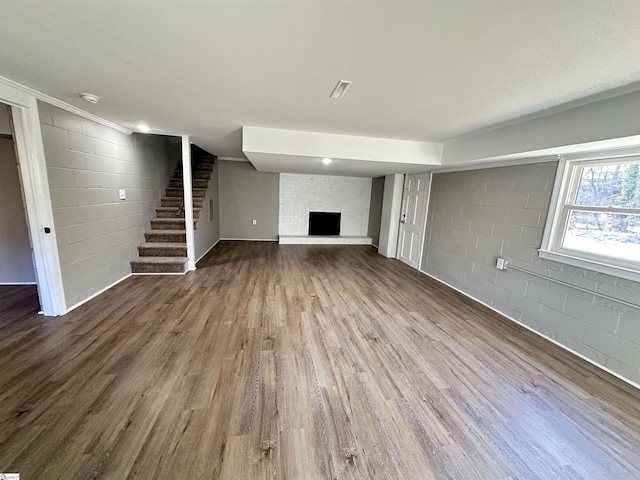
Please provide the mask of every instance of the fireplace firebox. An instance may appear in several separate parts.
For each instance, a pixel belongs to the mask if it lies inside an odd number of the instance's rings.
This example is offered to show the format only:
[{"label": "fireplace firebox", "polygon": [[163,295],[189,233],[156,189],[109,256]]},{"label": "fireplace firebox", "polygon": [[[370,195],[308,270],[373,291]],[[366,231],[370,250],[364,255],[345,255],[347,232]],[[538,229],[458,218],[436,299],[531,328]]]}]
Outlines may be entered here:
[{"label": "fireplace firebox", "polygon": [[309,212],[309,230],[308,235],[340,235],[341,212]]}]

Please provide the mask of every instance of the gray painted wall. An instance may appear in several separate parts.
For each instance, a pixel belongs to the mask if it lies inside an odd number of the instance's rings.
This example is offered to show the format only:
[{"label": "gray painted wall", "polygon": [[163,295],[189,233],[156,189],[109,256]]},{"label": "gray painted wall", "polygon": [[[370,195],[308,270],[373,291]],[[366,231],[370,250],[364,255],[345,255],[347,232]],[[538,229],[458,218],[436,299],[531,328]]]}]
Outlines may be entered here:
[{"label": "gray painted wall", "polygon": [[4,104],[0,103],[0,134],[8,135],[12,135],[12,131],[10,117],[10,110],[8,106]]},{"label": "gray painted wall", "polygon": [[[32,253],[26,218],[26,213],[23,201],[13,139],[0,136],[0,275],[0,284],[31,283],[36,282]],[[0,111],[5,110],[0,105]]]},{"label": "gray painted wall", "polygon": [[[224,239],[247,239],[278,240],[279,204],[279,174],[258,172],[249,162],[225,161],[219,161],[218,166],[220,201],[220,236]],[[257,225],[252,225],[252,219],[257,219]]]},{"label": "gray painted wall", "polygon": [[[611,139],[640,135],[640,92],[636,91],[557,112],[553,111],[544,116],[539,112],[534,114],[535,118],[525,119],[499,127],[493,126],[484,130],[447,141],[443,153],[443,164],[471,162],[475,160],[536,151],[591,142],[606,141]],[[560,152],[548,151],[548,155]],[[597,149],[591,146],[590,150]]]},{"label": "gray painted wall", "polygon": [[[180,138],[137,134],[129,136],[53,106],[38,102],[51,197],[67,307],[72,307],[131,273],[129,261],[137,256],[137,246],[144,241],[144,232],[150,229],[149,220],[153,217],[172,172],[180,159]],[[119,201],[118,189],[126,189],[127,201]]]},{"label": "gray painted wall", "polygon": [[209,249],[219,241],[220,237],[219,191],[218,178],[218,165],[216,164],[213,169],[209,183],[200,217],[196,225],[195,238],[195,255],[196,260],[200,259]]},{"label": "gray painted wall", "polygon": [[640,383],[640,310],[515,270],[498,271],[495,267],[496,258],[501,255],[512,264],[544,276],[637,304],[640,294],[640,284],[580,268],[540,259],[536,252],[540,246],[556,170],[556,162],[545,163],[448,173],[434,174],[433,179],[422,270],[569,348],[574,351],[634,382]]},{"label": "gray painted wall", "polygon": [[382,210],[385,178],[383,177],[372,178],[368,226],[367,236],[372,237],[372,243],[375,247],[379,245],[380,231]]}]

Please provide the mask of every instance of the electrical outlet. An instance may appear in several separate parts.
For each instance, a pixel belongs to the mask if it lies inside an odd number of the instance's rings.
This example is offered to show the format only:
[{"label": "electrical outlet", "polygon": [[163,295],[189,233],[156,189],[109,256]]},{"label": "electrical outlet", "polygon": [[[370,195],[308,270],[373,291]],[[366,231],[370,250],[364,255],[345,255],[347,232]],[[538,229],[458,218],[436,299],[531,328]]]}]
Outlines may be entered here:
[{"label": "electrical outlet", "polygon": [[255,225],[253,226],[257,225],[257,220],[255,219],[252,220],[252,225]]},{"label": "electrical outlet", "polygon": [[119,189],[119,199],[122,200],[126,200],[126,190],[124,189]]}]

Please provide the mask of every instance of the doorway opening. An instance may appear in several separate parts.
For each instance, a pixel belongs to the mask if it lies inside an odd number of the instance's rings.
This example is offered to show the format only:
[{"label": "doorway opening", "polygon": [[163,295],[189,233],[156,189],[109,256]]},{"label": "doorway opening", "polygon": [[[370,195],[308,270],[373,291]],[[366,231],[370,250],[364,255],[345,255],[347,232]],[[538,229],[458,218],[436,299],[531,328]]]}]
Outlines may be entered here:
[{"label": "doorway opening", "polygon": [[33,250],[29,232],[22,183],[20,176],[14,130],[12,124],[10,106],[0,102],[0,206],[0,274],[0,312],[8,308],[14,310],[13,300],[21,299],[22,308],[27,312],[32,305],[36,312],[40,309],[37,292],[37,282],[33,257]]}]

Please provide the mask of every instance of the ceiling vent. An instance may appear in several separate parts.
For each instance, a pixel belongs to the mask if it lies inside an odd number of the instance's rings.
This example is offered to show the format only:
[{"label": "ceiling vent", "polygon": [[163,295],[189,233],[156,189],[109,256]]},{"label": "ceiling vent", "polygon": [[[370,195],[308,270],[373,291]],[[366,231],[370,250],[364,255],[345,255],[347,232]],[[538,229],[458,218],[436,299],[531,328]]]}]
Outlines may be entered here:
[{"label": "ceiling vent", "polygon": [[332,92],[329,98],[333,98],[337,99],[341,98],[352,83],[351,81],[341,80],[340,80]]}]

